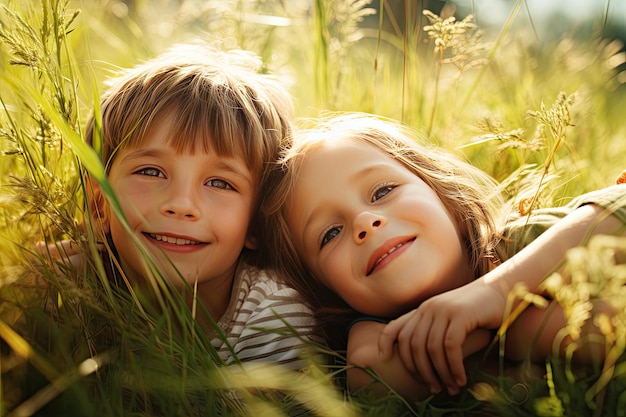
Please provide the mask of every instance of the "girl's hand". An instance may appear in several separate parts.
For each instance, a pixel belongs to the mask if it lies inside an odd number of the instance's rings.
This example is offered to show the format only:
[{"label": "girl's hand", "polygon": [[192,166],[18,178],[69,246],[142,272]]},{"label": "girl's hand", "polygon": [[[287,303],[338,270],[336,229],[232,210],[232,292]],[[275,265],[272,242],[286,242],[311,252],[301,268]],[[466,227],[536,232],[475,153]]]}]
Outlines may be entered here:
[{"label": "girl's hand", "polygon": [[[465,286],[443,293],[423,302],[418,308],[402,316],[386,325],[379,338],[379,350],[382,360],[387,359],[391,356],[396,340],[398,344],[398,354],[408,371],[420,377],[430,386],[433,393],[440,393],[442,381],[451,395],[458,393],[460,387],[465,385],[467,381],[463,360],[469,355],[485,347],[489,341],[489,332],[485,329],[496,328],[501,324],[505,308],[505,300],[498,290],[478,280]],[[478,332],[474,331],[483,328]]]}]

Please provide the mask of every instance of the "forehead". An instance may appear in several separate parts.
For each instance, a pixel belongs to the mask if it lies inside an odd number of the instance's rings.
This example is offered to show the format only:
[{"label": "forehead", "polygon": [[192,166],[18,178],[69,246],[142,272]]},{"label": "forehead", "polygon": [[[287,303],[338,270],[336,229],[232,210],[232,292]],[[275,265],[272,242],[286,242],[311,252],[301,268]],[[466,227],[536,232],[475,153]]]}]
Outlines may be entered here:
[{"label": "forehead", "polygon": [[163,116],[152,122],[143,134],[133,136],[121,144],[113,158],[117,158],[118,154],[145,148],[168,148],[172,157],[179,157],[187,155],[213,155],[223,158],[241,161],[249,170],[254,171],[254,163],[244,150],[239,138],[222,138],[217,132],[201,124],[190,126],[179,119],[176,112],[168,111]]},{"label": "forehead", "polygon": [[371,145],[347,140],[342,141],[326,142],[310,150],[305,154],[300,155],[301,161],[298,171],[293,172],[291,197],[288,204],[287,211],[291,221],[308,221],[309,217],[319,212],[321,208],[345,201],[348,194],[352,192],[362,193],[363,184],[369,184],[371,179],[378,177],[380,173],[403,168],[401,164],[382,151]]},{"label": "forehead", "polygon": [[194,156],[205,157],[206,163],[212,166],[220,166],[246,176],[252,180],[254,176],[248,162],[241,153],[233,152],[220,152],[207,137],[207,132],[198,132],[182,137],[180,133],[172,124],[172,118],[165,118],[157,123],[138,140],[129,143],[119,149],[113,161],[114,166],[124,161],[130,161],[139,158],[163,158],[168,159]]},{"label": "forehead", "polygon": [[390,156],[390,155],[370,144],[348,140],[339,140],[337,141],[325,141],[310,149],[300,156],[301,160],[299,169],[296,174],[295,183],[301,183],[314,182],[322,178],[332,178],[338,181],[350,180],[355,173],[377,167],[392,166],[397,167],[401,165]]}]

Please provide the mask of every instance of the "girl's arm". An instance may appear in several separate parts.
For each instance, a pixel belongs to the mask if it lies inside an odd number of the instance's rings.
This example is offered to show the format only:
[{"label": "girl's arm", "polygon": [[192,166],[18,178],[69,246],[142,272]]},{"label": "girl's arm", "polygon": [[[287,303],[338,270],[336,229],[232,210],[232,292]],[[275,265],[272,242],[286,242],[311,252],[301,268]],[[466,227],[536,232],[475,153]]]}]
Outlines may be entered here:
[{"label": "girl's arm", "polygon": [[[552,300],[547,307],[541,308],[530,306],[513,322],[504,335],[505,345],[505,355],[507,359],[520,361],[525,360],[540,361],[552,355],[556,352],[561,353],[574,346],[572,359],[576,363],[599,363],[605,359],[606,353],[605,337],[598,326],[591,320],[585,320],[580,331],[581,338],[577,340],[573,339],[566,330],[567,321],[562,306]],[[593,315],[604,314],[610,317],[616,314],[615,308],[606,300],[591,299]]]},{"label": "girl's arm", "polygon": [[[430,387],[416,375],[407,371],[396,352],[389,358],[385,360],[380,360],[377,342],[377,338],[386,324],[372,321],[360,321],[352,326],[349,334],[347,350],[347,362],[350,367],[347,372],[347,383],[350,391],[366,390],[376,397],[383,397],[389,394],[387,386],[409,401],[420,401],[430,396]],[[360,367],[372,370],[383,383],[379,381]]]},{"label": "girl's arm", "polygon": [[593,204],[589,204],[578,208],[554,225],[514,256],[475,282],[481,282],[494,288],[505,298],[516,285],[523,284],[530,291],[536,293],[539,286],[550,273],[557,271],[564,261],[566,252],[573,247],[584,245],[594,235],[602,234],[620,236],[626,236],[626,227],[622,221],[616,217],[611,215],[607,209]]},{"label": "girl's arm", "polygon": [[[389,323],[378,340],[382,358],[391,358],[394,342],[399,342],[399,354],[406,367],[416,371],[433,390],[440,390],[440,381],[454,394],[466,381],[463,359],[462,347],[467,335],[477,328],[496,329],[502,324],[506,312],[509,293],[518,285],[524,285],[528,291],[536,293],[541,282],[552,272],[556,271],[562,264],[568,249],[586,243],[591,236],[598,234],[625,235],[624,224],[607,210],[591,203],[575,210],[549,229],[510,259],[482,277],[464,286],[426,300],[420,307]],[[527,320],[527,325],[523,326],[521,321],[512,331],[519,339],[522,348],[530,345],[541,321],[533,318],[533,309],[523,313],[517,320]],[[546,349],[535,351],[545,356],[555,335],[553,331],[544,333]],[[520,303],[518,299],[509,307],[513,308]],[[562,320],[558,326],[562,327]]]}]

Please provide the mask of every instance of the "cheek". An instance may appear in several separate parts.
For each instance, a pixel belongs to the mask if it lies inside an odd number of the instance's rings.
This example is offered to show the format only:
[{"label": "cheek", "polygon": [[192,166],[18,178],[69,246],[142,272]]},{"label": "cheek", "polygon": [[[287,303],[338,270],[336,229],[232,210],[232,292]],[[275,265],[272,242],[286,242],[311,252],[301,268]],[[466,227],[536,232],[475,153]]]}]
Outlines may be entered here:
[{"label": "cheek", "polygon": [[332,253],[320,259],[319,264],[314,273],[320,281],[333,291],[341,295],[348,279],[352,275],[349,267],[350,263],[350,259],[342,254],[341,248],[333,248]]},{"label": "cheek", "polygon": [[122,259],[130,258],[132,253],[136,250],[136,246],[132,237],[126,230],[120,221],[114,216],[110,221],[109,232],[114,245],[119,253],[123,254]]},{"label": "cheek", "polygon": [[126,175],[126,176],[111,178],[110,180],[112,189],[120,200],[122,196],[129,200],[139,200],[149,198],[155,199],[160,196],[163,196],[164,192],[168,190],[163,185],[167,183],[163,181],[157,181],[141,175]]},{"label": "cheek", "polygon": [[449,208],[441,201],[441,206],[443,211],[444,211],[450,222],[453,225],[458,236],[465,238],[466,232],[465,221],[463,217],[455,212]]},{"label": "cheek", "polygon": [[236,202],[234,205],[233,202],[220,203],[219,201],[215,202],[207,199],[204,205],[205,212],[204,216],[208,217],[211,223],[220,228],[227,230],[232,230],[233,234],[237,234],[237,231],[242,231],[246,232],[250,225],[253,209],[245,202]]},{"label": "cheek", "polygon": [[469,246],[468,241],[468,234],[466,222],[469,222],[469,220],[464,221],[453,214],[449,214],[449,217],[452,224],[456,233],[456,238],[458,242],[463,248],[465,250]]},{"label": "cheek", "polygon": [[114,185],[115,194],[124,213],[129,218],[136,218],[152,212],[158,211],[160,206],[166,195],[164,190],[160,189],[155,186],[145,184],[145,182],[124,181]]},{"label": "cheek", "polygon": [[[142,222],[146,213],[142,206],[141,199],[138,200],[124,196],[119,199],[120,207],[125,216],[128,223],[131,228]],[[145,199],[142,201],[149,201],[151,200]],[[112,212],[111,215],[115,216]]]}]

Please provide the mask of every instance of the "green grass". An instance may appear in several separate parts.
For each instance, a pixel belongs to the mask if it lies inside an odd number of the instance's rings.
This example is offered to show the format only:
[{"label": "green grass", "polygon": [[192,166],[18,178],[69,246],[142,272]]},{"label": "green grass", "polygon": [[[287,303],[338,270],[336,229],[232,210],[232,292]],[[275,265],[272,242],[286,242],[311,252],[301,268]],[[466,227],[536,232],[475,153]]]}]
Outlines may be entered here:
[{"label": "green grass", "polygon": [[[556,360],[540,368],[544,380],[523,367],[515,378],[502,376],[474,385],[457,398],[433,398],[412,406],[393,396],[382,400],[344,394],[318,368],[296,378],[265,369],[246,369],[239,374],[216,366],[216,355],[180,299],[163,287],[166,314],[156,314],[127,292],[109,287],[100,264],[94,261],[74,269],[35,251],[35,242],[70,238],[93,250],[94,234],[82,228],[84,188],[79,178],[85,170],[106,182],[98,157],[83,143],[81,129],[109,72],[153,56],[174,43],[200,38],[255,51],[264,59],[265,69],[281,78],[295,99],[297,115],[306,119],[328,110],[361,110],[399,119],[421,131],[426,139],[459,154],[508,185],[505,190],[514,205],[531,201],[540,206],[561,204],[577,194],[611,184],[626,165],[626,125],[623,121],[626,96],[623,47],[602,37],[604,19],[582,36],[564,32],[557,38],[537,39],[523,0],[517,1],[506,24],[497,33],[483,32],[470,17],[459,22],[421,14],[413,1],[406,1],[406,20],[385,2],[384,14],[371,15],[366,1],[279,2],[275,1],[130,2],[45,0],[40,2],[0,0],[0,341],[0,415],[262,415],[299,414],[329,416],[465,415],[480,411],[496,415],[623,415],[626,403],[626,366],[621,358],[625,343],[624,267],[607,261],[607,254],[624,251],[623,240],[600,241],[571,255],[571,268],[579,268],[585,278],[558,294],[562,303],[572,308],[572,325],[577,323],[591,281],[596,295],[610,297],[619,309],[612,353],[604,368],[582,372]],[[228,390],[257,383],[266,388],[284,390],[289,394],[281,399],[252,396],[240,390],[246,405]],[[33,276],[48,283],[42,290]]]}]

